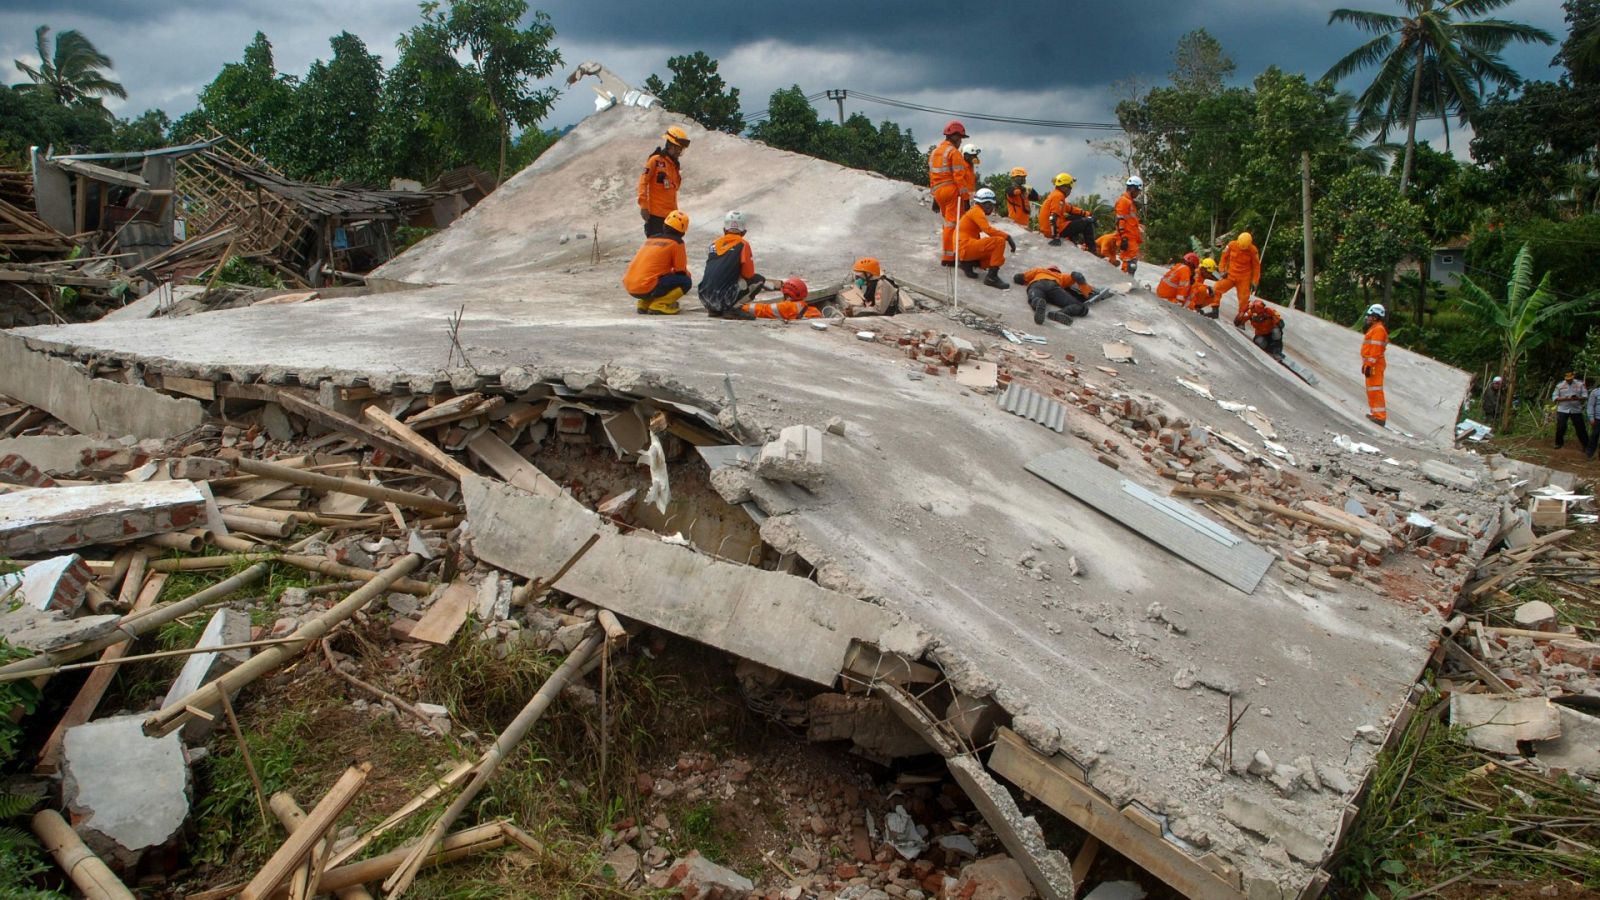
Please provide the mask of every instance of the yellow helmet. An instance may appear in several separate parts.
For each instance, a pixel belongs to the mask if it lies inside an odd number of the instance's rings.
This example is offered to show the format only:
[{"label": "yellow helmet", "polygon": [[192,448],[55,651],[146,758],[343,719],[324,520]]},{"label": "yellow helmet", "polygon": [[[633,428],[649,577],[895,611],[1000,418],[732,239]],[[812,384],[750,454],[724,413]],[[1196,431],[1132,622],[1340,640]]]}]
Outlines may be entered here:
[{"label": "yellow helmet", "polygon": [[1075,179],[1068,173],[1062,172],[1055,176],[1053,182],[1056,187],[1072,187],[1075,183]]},{"label": "yellow helmet", "polygon": [[686,147],[690,144],[690,140],[685,129],[680,126],[675,125],[669,127],[663,135],[663,139],[669,143],[681,147]]},{"label": "yellow helmet", "polygon": [[1204,258],[1200,262],[1201,269],[1210,272],[1216,271],[1217,265],[1216,260],[1209,256]]},{"label": "yellow helmet", "polygon": [[1241,232],[1235,241],[1243,248],[1250,248],[1253,244],[1253,236],[1248,232]]},{"label": "yellow helmet", "polygon": [[686,233],[689,226],[689,218],[686,213],[680,210],[673,210],[664,219],[665,226],[681,233]]},{"label": "yellow helmet", "polygon": [[1026,169],[1022,167],[1014,167],[1009,174],[1013,177],[1021,177],[1025,178],[1027,175]]}]

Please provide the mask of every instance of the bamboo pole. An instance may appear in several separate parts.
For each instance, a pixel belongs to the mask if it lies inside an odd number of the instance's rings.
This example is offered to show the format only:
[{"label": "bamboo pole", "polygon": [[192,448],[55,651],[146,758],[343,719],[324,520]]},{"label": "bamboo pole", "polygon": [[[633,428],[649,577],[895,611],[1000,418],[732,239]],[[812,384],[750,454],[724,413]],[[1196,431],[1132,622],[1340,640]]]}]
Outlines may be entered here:
[{"label": "bamboo pole", "polygon": [[381,501],[393,502],[400,506],[445,515],[458,511],[457,505],[426,495],[389,488],[354,479],[334,477],[241,457],[235,462],[240,471],[325,491],[344,493]]},{"label": "bamboo pole", "polygon": [[1238,492],[1198,488],[1186,485],[1176,485],[1171,492],[1179,496],[1188,496],[1229,501],[1333,531],[1339,532],[1360,539],[1366,537],[1361,529],[1351,525],[1289,508],[1273,502]]},{"label": "bamboo pole", "polygon": [[158,548],[188,552],[198,552],[205,543],[205,535],[185,532],[170,533],[153,535],[145,538],[144,543]]},{"label": "bamboo pole", "polygon": [[[244,571],[182,600],[141,612],[131,613],[122,618],[112,633],[93,641],[43,653],[0,666],[0,675],[9,675],[14,672],[53,667],[97,654],[109,647],[138,637],[161,626],[206,606],[221,601],[242,588],[262,579],[268,573],[265,563],[257,563]],[[150,568],[160,571],[154,564]]]},{"label": "bamboo pole", "polygon": [[149,716],[144,723],[145,733],[153,737],[163,736],[180,727],[192,717],[188,707],[205,708],[209,703],[208,692],[216,689],[235,691],[281,665],[300,653],[312,642],[324,636],[337,624],[352,616],[376,597],[389,590],[394,584],[420,564],[421,556],[408,554],[393,563],[378,576],[321,615],[304,624],[289,636],[291,640],[266,650],[226,673],[215,681]]},{"label": "bamboo pole", "polygon": [[91,852],[60,814],[53,810],[46,809],[36,813],[32,821],[32,828],[63,870],[88,900],[134,900],[134,896],[111,871],[101,859]]},{"label": "bamboo pole", "polygon": [[295,529],[297,522],[292,514],[286,518],[273,519],[264,517],[260,518],[227,512],[222,512],[222,519],[230,530],[243,532],[247,534],[278,539],[288,537]]},{"label": "bamboo pole", "polygon": [[[280,792],[273,795],[269,802],[269,806],[287,832],[292,835],[303,824],[305,813],[298,805],[293,796],[286,792]],[[373,900],[372,895],[359,885],[339,889],[332,891],[339,900]]]},{"label": "bamboo pole", "polygon": [[404,863],[383,883],[386,896],[392,900],[401,896],[411,885],[428,851],[434,847],[493,777],[510,752],[526,735],[577,671],[581,668],[603,643],[602,635],[591,627],[582,641],[541,687],[481,758],[476,766],[473,779],[405,859]]},{"label": "bamboo pole", "polygon": [[132,656],[124,656],[87,662],[66,664],[49,668],[32,669],[16,672],[0,672],[0,683],[45,675],[53,675],[65,672],[87,669],[94,669],[156,659],[180,657],[212,652],[222,652],[239,649],[251,649],[282,644],[291,641],[293,637],[285,637],[219,645],[213,645],[174,649]]},{"label": "bamboo pole", "polygon": [[149,570],[157,572],[177,572],[200,571],[229,568],[241,561],[258,563],[272,560],[276,557],[270,553],[255,553],[255,554],[220,556],[190,557],[175,559],[160,559],[149,563]]},{"label": "bamboo pole", "polygon": [[445,791],[461,784],[472,773],[473,763],[462,761],[450,771],[352,843],[334,855],[329,864],[336,868],[357,855],[375,840],[424,807]]}]

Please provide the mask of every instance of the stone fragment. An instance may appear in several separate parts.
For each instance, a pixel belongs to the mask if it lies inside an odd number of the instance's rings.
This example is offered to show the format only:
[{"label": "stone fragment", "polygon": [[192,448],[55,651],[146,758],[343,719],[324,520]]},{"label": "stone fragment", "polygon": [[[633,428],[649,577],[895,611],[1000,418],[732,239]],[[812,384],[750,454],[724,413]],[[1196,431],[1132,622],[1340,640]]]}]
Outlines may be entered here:
[{"label": "stone fragment", "polygon": [[1553,606],[1547,602],[1535,600],[1519,605],[1514,613],[1516,627],[1530,630],[1553,631],[1557,620],[1557,613]]},{"label": "stone fragment", "polygon": [[808,487],[819,483],[824,474],[822,455],[822,431],[810,426],[796,425],[783,428],[778,438],[763,446],[757,460],[755,469],[756,475],[771,481],[798,483]]},{"label": "stone fragment", "polygon": [[962,867],[956,888],[949,896],[968,898],[972,900],[1022,900],[1036,896],[1020,865],[1008,855],[1001,854],[984,858]]},{"label": "stone fragment", "polygon": [[754,890],[754,884],[748,879],[733,870],[717,864],[701,856],[698,851],[690,851],[687,855],[678,859],[665,874],[663,888],[699,888],[699,894],[687,894],[691,896],[707,895],[718,889],[738,897]]},{"label": "stone fragment", "polygon": [[1309,864],[1319,863],[1324,853],[1324,845],[1320,840],[1299,828],[1294,819],[1284,813],[1242,797],[1235,796],[1225,799],[1223,806],[1223,816],[1240,828],[1258,835],[1268,840],[1277,840],[1293,858]]},{"label": "stone fragment", "polygon": [[1276,768],[1273,759],[1263,750],[1257,750],[1246,768],[1247,773],[1255,776],[1264,777],[1271,775]]},{"label": "stone fragment", "polygon": [[639,874],[642,861],[640,853],[631,846],[624,845],[615,848],[603,857],[601,864],[601,875],[619,888],[626,889],[631,886]]},{"label": "stone fragment", "polygon": [[117,866],[133,867],[145,851],[165,845],[179,834],[189,811],[189,771],[178,732],[157,739],[143,733],[144,715],[129,715],[98,720],[67,730],[62,751],[63,802],[80,836],[100,857]]},{"label": "stone fragment", "polygon": [[69,554],[34,563],[17,572],[0,576],[0,598],[19,601],[27,607],[39,611],[56,610],[70,615],[78,611],[84,601],[88,584],[93,580],[93,574],[80,555]]},{"label": "stone fragment", "polygon": [[[182,669],[170,687],[162,703],[163,708],[186,697],[249,659],[251,651],[246,647],[232,650],[197,653],[187,656]],[[214,614],[196,643],[195,648],[221,646],[249,642],[251,633],[251,622],[248,613],[224,607]],[[184,739],[192,743],[200,743],[211,731],[216,723],[194,715],[184,726],[182,732]],[[221,702],[215,702],[207,706],[207,712],[221,716]]]}]

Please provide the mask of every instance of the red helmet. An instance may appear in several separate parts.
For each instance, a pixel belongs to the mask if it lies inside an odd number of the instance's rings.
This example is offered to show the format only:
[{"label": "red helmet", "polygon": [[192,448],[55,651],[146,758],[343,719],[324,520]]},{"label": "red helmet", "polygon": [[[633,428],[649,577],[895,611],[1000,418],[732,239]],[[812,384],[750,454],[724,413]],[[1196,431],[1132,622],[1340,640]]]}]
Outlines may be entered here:
[{"label": "red helmet", "polygon": [[1200,260],[1197,253],[1189,252],[1183,258],[1183,262],[1192,269],[1198,267],[1200,263]]},{"label": "red helmet", "polygon": [[805,282],[797,277],[792,277],[782,282],[781,291],[785,299],[794,302],[802,302],[808,297],[808,288]]},{"label": "red helmet", "polygon": [[950,120],[944,128],[943,134],[947,137],[954,135],[960,135],[963,137],[967,137],[964,125],[958,120]]},{"label": "red helmet", "polygon": [[1059,273],[1062,271],[1057,265],[1051,265],[1046,267],[1048,271]]},{"label": "red helmet", "polygon": [[1249,308],[1250,312],[1263,312],[1267,309],[1265,304],[1261,299],[1257,298],[1251,301]]}]

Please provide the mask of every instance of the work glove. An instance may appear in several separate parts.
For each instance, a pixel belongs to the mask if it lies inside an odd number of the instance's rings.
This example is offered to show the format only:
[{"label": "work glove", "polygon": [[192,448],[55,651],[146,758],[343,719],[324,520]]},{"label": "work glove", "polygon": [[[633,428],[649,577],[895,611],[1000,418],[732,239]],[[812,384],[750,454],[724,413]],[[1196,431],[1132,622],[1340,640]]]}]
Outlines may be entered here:
[{"label": "work glove", "polygon": [[1051,246],[1062,246],[1062,239],[1058,237],[1050,240],[1048,243]]},{"label": "work glove", "polygon": [[1006,239],[1009,250],[1014,253],[1017,249],[1017,245],[1013,237],[1008,235]]},{"label": "work glove", "polygon": [[1119,247],[1121,251],[1127,251],[1129,248],[1129,240],[1125,237],[1120,240]]},{"label": "work glove", "polygon": [[1371,377],[1374,370],[1372,366],[1368,365],[1362,367],[1362,373],[1364,377]]},{"label": "work glove", "polygon": [[646,209],[641,207],[639,211],[640,212],[641,220],[647,221],[649,217],[649,213]]},{"label": "work glove", "polygon": [[1258,283],[1252,283],[1251,288],[1251,292],[1254,293],[1258,292],[1258,287],[1259,287]]}]

